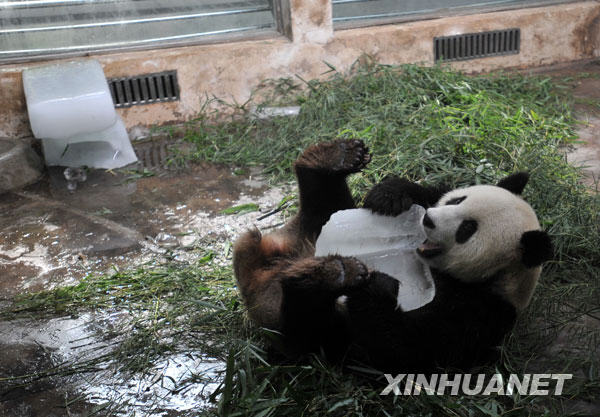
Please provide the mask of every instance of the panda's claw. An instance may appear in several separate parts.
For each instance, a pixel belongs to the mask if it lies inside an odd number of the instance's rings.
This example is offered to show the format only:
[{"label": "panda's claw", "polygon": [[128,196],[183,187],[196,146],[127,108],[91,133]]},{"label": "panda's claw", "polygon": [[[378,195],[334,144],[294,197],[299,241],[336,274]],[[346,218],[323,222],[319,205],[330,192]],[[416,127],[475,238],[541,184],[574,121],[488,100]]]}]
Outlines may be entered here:
[{"label": "panda's claw", "polygon": [[369,149],[368,147],[364,147],[364,153],[361,155],[357,155],[355,159],[355,166],[360,170],[364,169],[371,160],[371,154],[369,153]]},{"label": "panda's claw", "polygon": [[338,279],[342,287],[347,288],[354,287],[359,285],[365,282],[369,275],[367,267],[363,263],[357,259],[353,257],[345,257],[340,259],[342,268],[341,272]]}]

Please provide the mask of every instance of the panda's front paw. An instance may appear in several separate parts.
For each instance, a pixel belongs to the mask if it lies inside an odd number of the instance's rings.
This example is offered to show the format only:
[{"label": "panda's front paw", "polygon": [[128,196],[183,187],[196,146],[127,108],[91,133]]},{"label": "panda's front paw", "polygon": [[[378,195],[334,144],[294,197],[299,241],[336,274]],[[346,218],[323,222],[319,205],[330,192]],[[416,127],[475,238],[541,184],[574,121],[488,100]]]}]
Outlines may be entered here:
[{"label": "panda's front paw", "polygon": [[376,213],[389,216],[396,216],[410,209],[413,204],[417,203],[410,194],[410,189],[413,184],[406,180],[395,177],[389,177],[373,187],[366,197],[364,202],[363,207],[371,210]]}]

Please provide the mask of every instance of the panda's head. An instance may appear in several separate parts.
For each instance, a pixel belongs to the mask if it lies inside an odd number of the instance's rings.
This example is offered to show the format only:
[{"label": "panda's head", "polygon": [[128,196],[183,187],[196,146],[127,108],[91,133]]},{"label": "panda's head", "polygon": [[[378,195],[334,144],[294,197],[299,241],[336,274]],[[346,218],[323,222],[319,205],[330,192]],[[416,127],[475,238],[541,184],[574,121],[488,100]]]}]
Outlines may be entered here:
[{"label": "panda's head", "polygon": [[423,260],[431,267],[449,274],[456,279],[469,283],[482,282],[494,276],[501,276],[498,281],[499,289],[518,310],[524,308],[528,303],[540,273],[542,263],[552,257],[552,247],[548,235],[540,229],[540,225],[533,209],[519,196],[528,181],[527,173],[518,173],[503,179],[497,186],[481,185],[453,190],[444,195],[435,206],[428,209],[422,221],[427,239],[417,251]]}]

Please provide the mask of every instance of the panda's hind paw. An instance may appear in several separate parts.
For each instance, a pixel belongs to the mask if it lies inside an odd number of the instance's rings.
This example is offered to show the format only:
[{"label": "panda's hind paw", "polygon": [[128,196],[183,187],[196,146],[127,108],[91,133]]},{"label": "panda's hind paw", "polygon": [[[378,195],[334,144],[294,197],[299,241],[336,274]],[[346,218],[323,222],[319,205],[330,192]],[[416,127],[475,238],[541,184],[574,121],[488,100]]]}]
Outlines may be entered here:
[{"label": "panda's hind paw", "polygon": [[352,257],[335,257],[338,259],[335,259],[339,266],[339,273],[335,281],[335,286],[346,289],[358,286],[366,282],[369,275],[367,267],[357,259]]},{"label": "panda's hind paw", "polygon": [[361,139],[347,140],[339,139],[329,142],[325,142],[314,145],[306,149],[295,164],[296,168],[310,169],[347,174],[358,172],[365,168],[371,159],[369,149]]},{"label": "panda's hind paw", "polygon": [[339,143],[340,148],[342,148],[341,157],[337,164],[337,171],[351,173],[359,172],[367,166],[371,159],[371,154],[369,153],[369,149],[362,140],[340,140]]}]

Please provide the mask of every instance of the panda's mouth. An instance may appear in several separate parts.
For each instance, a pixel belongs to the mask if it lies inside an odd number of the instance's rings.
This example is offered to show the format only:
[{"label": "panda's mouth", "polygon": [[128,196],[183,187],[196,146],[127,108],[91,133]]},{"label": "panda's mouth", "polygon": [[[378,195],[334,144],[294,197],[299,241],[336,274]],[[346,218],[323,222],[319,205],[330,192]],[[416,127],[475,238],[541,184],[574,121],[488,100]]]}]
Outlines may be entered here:
[{"label": "panda's mouth", "polygon": [[443,247],[433,242],[426,240],[421,246],[416,249],[418,255],[424,258],[432,258],[439,255],[443,252]]}]

